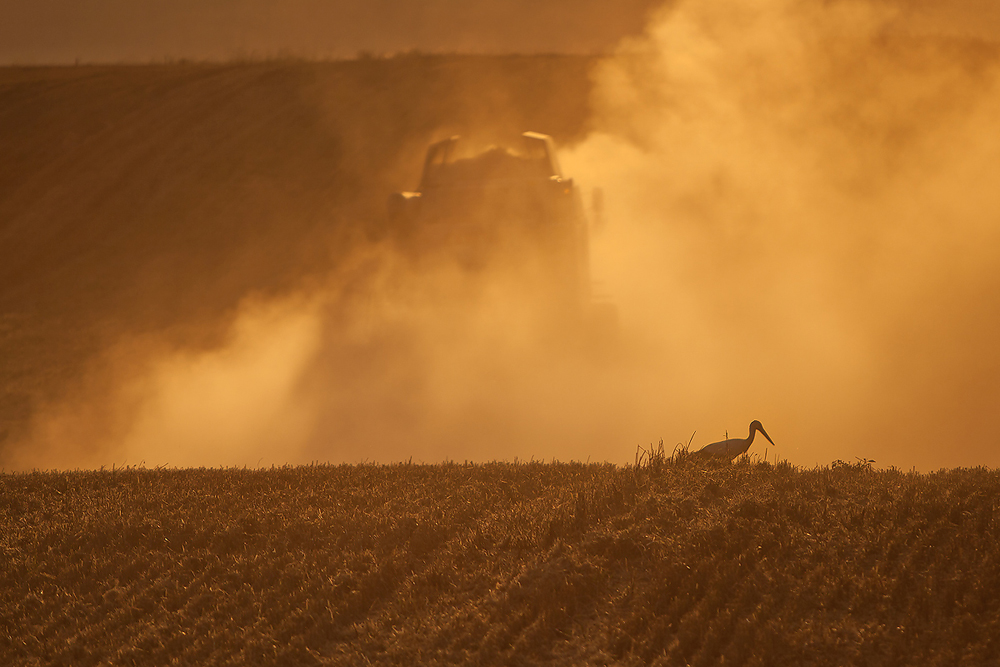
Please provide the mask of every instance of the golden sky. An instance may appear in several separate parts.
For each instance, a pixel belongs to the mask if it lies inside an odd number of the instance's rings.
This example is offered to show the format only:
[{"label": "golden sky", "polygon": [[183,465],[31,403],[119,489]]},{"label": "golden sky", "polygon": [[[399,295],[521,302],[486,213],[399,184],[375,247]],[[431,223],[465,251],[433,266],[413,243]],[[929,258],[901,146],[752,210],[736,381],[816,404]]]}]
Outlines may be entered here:
[{"label": "golden sky", "polygon": [[[473,3],[462,0],[235,0],[6,0],[0,3],[0,64],[29,64],[67,62],[143,62],[171,59],[222,60],[290,55],[313,58],[350,57],[360,52],[387,53],[417,49],[425,51],[526,53],[549,52],[575,53],[609,52],[623,36],[641,33],[650,9],[665,3],[655,0],[479,0]],[[899,0],[909,30],[977,35],[991,39],[1000,34],[1000,5],[989,0],[954,0],[945,4],[926,0]]]},{"label": "golden sky", "polygon": [[219,0],[208,3],[197,0],[105,0],[101,2],[66,0],[5,0],[0,5],[0,63],[73,62],[77,57],[84,61],[147,61],[167,58],[220,59],[290,55],[309,57],[351,57],[362,51],[381,53],[413,50],[455,52],[589,52],[610,50],[622,36],[641,32],[648,10],[660,4],[657,0],[621,0],[611,3],[595,0],[549,0],[541,3],[522,0],[419,0],[411,2],[388,0]]}]

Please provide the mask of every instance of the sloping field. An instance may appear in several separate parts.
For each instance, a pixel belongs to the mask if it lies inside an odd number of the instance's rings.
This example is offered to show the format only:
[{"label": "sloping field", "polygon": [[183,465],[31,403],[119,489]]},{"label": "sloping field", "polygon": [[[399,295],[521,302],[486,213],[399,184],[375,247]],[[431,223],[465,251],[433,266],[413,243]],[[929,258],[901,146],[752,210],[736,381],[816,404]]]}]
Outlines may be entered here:
[{"label": "sloping field", "polygon": [[489,141],[532,129],[552,134],[563,144],[583,137],[589,87],[587,57],[409,57],[328,63],[285,62],[245,64],[0,69],[0,337],[0,463],[4,444],[21,429],[39,400],[64,392],[95,354],[122,335],[154,331],[181,347],[212,346],[240,299],[252,293],[278,294],[333,266],[355,239],[382,221],[387,193],[414,187],[428,142],[457,132]]},{"label": "sloping field", "polygon": [[997,540],[1000,473],[976,468],[924,475],[872,470],[864,464],[809,470],[763,463],[704,467],[655,459],[641,468],[559,463],[311,467],[252,470],[139,470],[1,475],[0,482],[0,662],[7,665],[186,664],[483,664],[987,665],[1000,660],[1000,547]]}]

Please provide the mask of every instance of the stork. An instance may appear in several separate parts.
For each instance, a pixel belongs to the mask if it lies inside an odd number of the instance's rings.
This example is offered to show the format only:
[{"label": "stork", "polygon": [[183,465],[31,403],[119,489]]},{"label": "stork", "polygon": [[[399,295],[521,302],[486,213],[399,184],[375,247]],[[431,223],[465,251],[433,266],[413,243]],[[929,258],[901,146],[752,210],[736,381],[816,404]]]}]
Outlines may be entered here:
[{"label": "stork", "polygon": [[764,429],[759,421],[755,420],[750,423],[749,437],[743,439],[737,438],[732,438],[709,444],[696,452],[699,455],[711,458],[720,458],[731,460],[747,451],[752,443],[756,432],[758,431],[773,445],[775,445]]}]

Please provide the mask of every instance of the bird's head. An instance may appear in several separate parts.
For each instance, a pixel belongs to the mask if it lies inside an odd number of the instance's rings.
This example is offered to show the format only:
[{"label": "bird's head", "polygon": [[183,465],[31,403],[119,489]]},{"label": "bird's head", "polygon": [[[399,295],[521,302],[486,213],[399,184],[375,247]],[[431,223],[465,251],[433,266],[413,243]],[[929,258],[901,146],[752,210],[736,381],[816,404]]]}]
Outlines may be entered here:
[{"label": "bird's head", "polygon": [[774,445],[773,441],[764,429],[760,421],[755,420],[750,424],[751,435],[755,430],[760,432],[772,445]]}]

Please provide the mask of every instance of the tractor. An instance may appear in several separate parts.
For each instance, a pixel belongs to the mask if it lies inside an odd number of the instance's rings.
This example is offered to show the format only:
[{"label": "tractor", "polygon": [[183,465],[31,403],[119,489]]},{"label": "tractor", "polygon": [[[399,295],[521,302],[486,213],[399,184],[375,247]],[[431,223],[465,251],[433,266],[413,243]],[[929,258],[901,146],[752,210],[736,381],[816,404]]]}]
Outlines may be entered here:
[{"label": "tractor", "polygon": [[418,190],[394,193],[388,200],[389,236],[406,252],[424,258],[444,259],[460,265],[470,280],[499,271],[521,275],[526,290],[546,312],[564,322],[583,322],[587,327],[614,319],[614,309],[608,304],[595,304],[591,296],[588,223],[578,186],[562,174],[551,136],[525,131],[517,151],[493,146],[479,153],[465,153],[458,135],[433,143],[427,152]]}]

